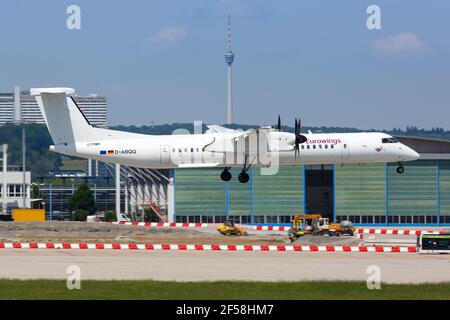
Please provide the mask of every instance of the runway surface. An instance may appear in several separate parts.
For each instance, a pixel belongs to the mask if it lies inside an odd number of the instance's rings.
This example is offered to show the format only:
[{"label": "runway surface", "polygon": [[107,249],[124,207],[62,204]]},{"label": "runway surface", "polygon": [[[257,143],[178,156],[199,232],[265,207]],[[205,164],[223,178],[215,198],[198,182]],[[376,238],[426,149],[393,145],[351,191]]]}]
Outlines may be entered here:
[{"label": "runway surface", "polygon": [[0,278],[31,279],[66,279],[68,265],[79,265],[82,279],[96,279],[100,280],[119,279],[143,279],[189,281],[238,280],[278,281],[301,280],[365,280],[370,276],[366,272],[369,265],[376,265],[380,266],[382,282],[397,283],[450,282],[450,255],[427,255],[395,253],[341,253],[301,252],[297,253],[275,252],[175,252],[123,251],[45,250],[23,249],[19,250],[1,250],[0,255]]}]

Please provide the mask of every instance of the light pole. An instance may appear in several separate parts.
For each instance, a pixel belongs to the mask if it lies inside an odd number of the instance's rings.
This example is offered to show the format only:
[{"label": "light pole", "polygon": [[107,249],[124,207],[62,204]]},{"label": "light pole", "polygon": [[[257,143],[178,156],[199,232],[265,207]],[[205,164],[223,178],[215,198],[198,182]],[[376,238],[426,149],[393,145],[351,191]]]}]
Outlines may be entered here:
[{"label": "light pole", "polygon": [[3,144],[3,179],[2,196],[3,200],[2,207],[2,213],[5,214],[7,213],[7,158],[8,146],[7,144]]},{"label": "light pole", "polygon": [[22,160],[23,180],[23,184],[22,188],[23,198],[23,208],[26,208],[27,189],[26,178],[26,154],[25,131],[25,127],[23,123],[22,124]]}]

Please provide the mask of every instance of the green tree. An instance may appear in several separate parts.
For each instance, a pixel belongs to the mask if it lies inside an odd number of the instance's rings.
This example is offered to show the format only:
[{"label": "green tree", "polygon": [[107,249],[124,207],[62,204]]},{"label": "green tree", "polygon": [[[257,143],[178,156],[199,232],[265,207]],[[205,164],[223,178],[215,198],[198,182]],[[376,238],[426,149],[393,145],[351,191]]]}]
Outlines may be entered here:
[{"label": "green tree", "polygon": [[83,182],[77,189],[74,193],[69,199],[68,203],[71,211],[73,215],[74,220],[81,221],[86,220],[86,216],[89,214],[94,214],[96,210],[94,198],[92,192],[87,184]]},{"label": "green tree", "polygon": [[[37,185],[33,185],[32,188],[32,196],[31,194],[32,199],[36,199],[40,198],[40,191],[38,186]],[[32,202],[32,208],[35,209],[39,209],[41,201],[36,201]]]},{"label": "green tree", "polygon": [[50,170],[58,170],[62,164],[61,155],[49,150],[49,145],[54,144],[45,125],[33,124],[17,125],[11,124],[7,124],[0,127],[0,144],[5,143],[9,145],[8,150],[8,165],[22,165],[22,128],[25,127],[26,139],[26,165],[28,169],[31,169],[33,180],[40,176],[48,176]]}]

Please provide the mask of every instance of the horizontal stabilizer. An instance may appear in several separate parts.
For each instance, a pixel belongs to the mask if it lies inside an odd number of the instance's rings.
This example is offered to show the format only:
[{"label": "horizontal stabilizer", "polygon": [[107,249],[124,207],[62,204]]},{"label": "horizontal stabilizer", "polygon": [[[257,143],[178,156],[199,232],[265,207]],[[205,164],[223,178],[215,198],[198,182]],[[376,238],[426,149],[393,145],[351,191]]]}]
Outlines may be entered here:
[{"label": "horizontal stabilizer", "polygon": [[30,95],[33,96],[38,96],[44,93],[48,93],[55,94],[60,93],[68,95],[73,95],[75,94],[75,90],[72,88],[65,88],[62,87],[58,88],[31,88],[30,91]]}]

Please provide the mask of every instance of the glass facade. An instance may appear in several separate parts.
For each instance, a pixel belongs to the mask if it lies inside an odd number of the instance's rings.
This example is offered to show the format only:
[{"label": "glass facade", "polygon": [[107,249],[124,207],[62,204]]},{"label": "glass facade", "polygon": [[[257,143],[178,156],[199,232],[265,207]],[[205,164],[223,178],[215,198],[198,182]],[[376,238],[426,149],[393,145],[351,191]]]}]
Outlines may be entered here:
[{"label": "glass facade", "polygon": [[357,165],[335,165],[335,215],[337,221],[348,220],[360,223],[385,223],[386,215],[386,169],[385,164],[359,164]]},{"label": "glass facade", "polygon": [[286,223],[290,221],[292,215],[296,213],[302,213],[304,208],[304,166],[290,166],[288,167],[280,167],[277,175],[262,175],[259,168],[255,169],[251,168],[248,172],[250,176],[250,181],[244,185],[236,179],[240,172],[238,168],[229,170],[233,176],[232,180],[227,183],[220,180],[221,169],[206,169],[176,170],[175,177],[175,215],[178,222],[195,221],[194,216],[200,216],[200,221],[208,221],[202,216],[216,216],[214,222],[223,220],[224,216],[241,223],[250,223],[253,218],[253,223]]},{"label": "glass facade", "polygon": [[439,168],[438,167],[439,184],[438,194],[439,200],[439,208],[438,206],[439,214],[439,220],[441,224],[450,224],[450,160],[446,161],[438,160]]},{"label": "glass facade", "polygon": [[397,224],[410,223],[437,223],[438,210],[438,203],[437,198],[438,194],[438,161],[432,161],[420,160],[404,164],[405,170],[403,174],[396,173],[397,164],[387,164],[388,210],[389,223]]},{"label": "glass facade", "polygon": [[[416,224],[450,224],[450,160],[418,160],[418,161],[404,163],[404,174],[396,173],[397,164],[367,164],[337,165],[333,166],[333,185],[332,192],[334,221],[350,220],[356,224],[403,225]],[[250,180],[247,184],[240,184],[237,179],[240,169],[232,169],[233,179],[227,183],[220,180],[221,169],[209,169],[175,170],[175,216],[178,221],[186,221],[221,222],[227,217],[242,223],[289,223],[293,214],[305,212],[305,189],[314,188],[320,189],[320,181],[314,184],[306,184],[305,171],[315,169],[310,166],[282,166],[276,175],[261,175],[258,168],[249,170]]]},{"label": "glass facade", "polygon": [[285,166],[279,168],[277,175],[261,175],[258,168],[254,170],[253,179],[253,201],[254,211],[256,215],[292,215],[296,213],[303,213],[304,209],[304,166]]},{"label": "glass facade", "polygon": [[[232,168],[230,171],[233,177],[227,184],[221,181],[219,177],[216,176],[222,184],[225,184],[225,187],[228,187],[228,216],[247,216],[251,215],[251,189],[252,185],[251,180],[247,183],[240,183],[237,178],[241,170],[237,168]],[[250,179],[251,178],[254,170],[249,170]]]},{"label": "glass facade", "polygon": [[221,169],[192,169],[188,170],[175,170],[175,212],[177,216],[224,216],[226,213],[226,184],[220,178]]}]

